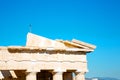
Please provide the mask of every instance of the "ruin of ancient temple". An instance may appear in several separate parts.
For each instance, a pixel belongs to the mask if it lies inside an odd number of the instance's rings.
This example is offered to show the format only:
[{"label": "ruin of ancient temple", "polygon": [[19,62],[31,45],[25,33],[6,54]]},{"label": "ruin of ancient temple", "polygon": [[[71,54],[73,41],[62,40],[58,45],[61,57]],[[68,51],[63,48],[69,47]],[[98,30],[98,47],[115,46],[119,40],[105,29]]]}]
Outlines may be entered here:
[{"label": "ruin of ancient temple", "polygon": [[87,58],[86,54],[92,52],[97,47],[95,46],[90,44],[74,39],[70,41],[66,40],[58,40],[60,39],[55,40],[49,39],[32,33],[28,33],[27,36],[26,46],[1,46],[0,49],[0,79],[3,80],[85,80],[85,75],[87,71],[88,73],[87,64]]}]

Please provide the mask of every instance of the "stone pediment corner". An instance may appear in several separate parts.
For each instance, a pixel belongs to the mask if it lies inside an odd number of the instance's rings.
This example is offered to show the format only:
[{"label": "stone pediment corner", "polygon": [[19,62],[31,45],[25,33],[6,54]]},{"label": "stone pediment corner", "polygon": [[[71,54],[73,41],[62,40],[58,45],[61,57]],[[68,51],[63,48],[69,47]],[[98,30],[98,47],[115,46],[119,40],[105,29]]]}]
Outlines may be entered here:
[{"label": "stone pediment corner", "polygon": [[70,40],[72,41],[64,40],[58,40],[60,39],[54,40],[50,39],[45,37],[39,36],[35,34],[31,33],[28,33],[27,36],[26,46],[28,47],[32,47],[47,48],[62,49],[74,51],[83,51],[81,50],[88,52],[95,51],[93,50],[97,47],[96,46],[85,42],[80,41],[76,39]]}]

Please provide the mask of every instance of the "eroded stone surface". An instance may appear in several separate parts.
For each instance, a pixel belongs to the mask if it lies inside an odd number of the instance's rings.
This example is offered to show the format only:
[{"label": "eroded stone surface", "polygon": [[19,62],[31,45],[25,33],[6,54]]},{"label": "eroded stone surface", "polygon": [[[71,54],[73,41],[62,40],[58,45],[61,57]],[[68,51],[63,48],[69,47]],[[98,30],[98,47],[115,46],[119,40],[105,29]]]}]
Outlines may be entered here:
[{"label": "eroded stone surface", "polygon": [[[53,40],[43,37],[30,33],[28,33],[27,38],[26,46],[14,46],[4,47],[0,47],[0,79],[11,80],[41,80],[37,78],[39,78],[43,79],[36,73],[43,71],[43,73],[47,73],[47,72],[52,73],[52,76],[50,78],[46,76],[46,79],[44,76],[44,79],[49,80],[63,80],[62,76],[63,78],[64,76],[64,80],[68,80],[66,79],[73,80],[83,80],[85,79],[84,76],[87,71],[88,73],[87,64],[86,53],[88,52],[92,52],[96,47],[92,45],[85,43],[74,40],[72,41],[62,41],[64,40],[58,41]],[[73,73],[77,75],[73,78]],[[8,72],[5,74],[3,74],[3,72]],[[7,75],[9,72],[9,76]],[[41,74],[43,75],[45,74]],[[50,79],[47,79],[48,78]]]}]

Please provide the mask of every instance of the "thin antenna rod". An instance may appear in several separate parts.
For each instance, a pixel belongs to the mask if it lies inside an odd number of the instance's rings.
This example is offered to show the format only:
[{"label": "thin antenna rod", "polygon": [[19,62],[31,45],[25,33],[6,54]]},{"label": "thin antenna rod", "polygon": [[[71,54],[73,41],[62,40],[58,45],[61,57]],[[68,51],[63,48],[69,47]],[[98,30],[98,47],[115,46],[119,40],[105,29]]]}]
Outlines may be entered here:
[{"label": "thin antenna rod", "polygon": [[29,27],[29,32],[32,32],[32,24],[30,24]]}]

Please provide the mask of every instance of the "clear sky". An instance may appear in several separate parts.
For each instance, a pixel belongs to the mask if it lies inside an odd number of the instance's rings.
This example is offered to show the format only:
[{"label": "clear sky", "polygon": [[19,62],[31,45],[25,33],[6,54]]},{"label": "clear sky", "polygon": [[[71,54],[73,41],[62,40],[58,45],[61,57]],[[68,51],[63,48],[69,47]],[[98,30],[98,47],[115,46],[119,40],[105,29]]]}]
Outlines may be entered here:
[{"label": "clear sky", "polygon": [[104,77],[111,77],[120,78],[120,0],[0,0],[0,46],[16,45],[20,45],[24,46],[26,41],[26,35],[29,31],[29,24],[32,24],[32,33],[33,33],[53,39],[59,38],[58,39],[70,40],[73,38],[90,43],[91,43],[97,46],[95,52],[93,52],[87,55],[88,63],[89,73],[87,73],[86,77],[97,77],[95,76]]}]

